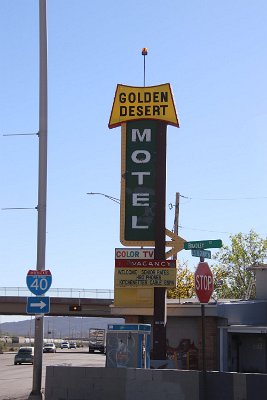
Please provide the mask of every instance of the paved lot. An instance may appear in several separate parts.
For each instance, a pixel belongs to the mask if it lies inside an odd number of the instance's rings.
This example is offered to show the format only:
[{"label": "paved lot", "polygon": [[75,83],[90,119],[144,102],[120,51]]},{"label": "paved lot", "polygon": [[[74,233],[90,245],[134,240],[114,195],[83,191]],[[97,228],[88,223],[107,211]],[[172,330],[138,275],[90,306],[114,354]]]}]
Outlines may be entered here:
[{"label": "paved lot", "polygon": [[[32,386],[33,366],[25,364],[21,365],[14,365],[14,357],[15,353],[5,353],[0,355],[0,400],[26,400],[31,392]],[[81,350],[80,349],[74,350],[59,350],[54,354],[48,354],[50,353],[43,354],[42,386],[43,394],[45,391],[45,381],[46,365],[63,365],[84,366],[105,367],[105,356],[99,353],[91,354],[88,353],[88,348]]]}]

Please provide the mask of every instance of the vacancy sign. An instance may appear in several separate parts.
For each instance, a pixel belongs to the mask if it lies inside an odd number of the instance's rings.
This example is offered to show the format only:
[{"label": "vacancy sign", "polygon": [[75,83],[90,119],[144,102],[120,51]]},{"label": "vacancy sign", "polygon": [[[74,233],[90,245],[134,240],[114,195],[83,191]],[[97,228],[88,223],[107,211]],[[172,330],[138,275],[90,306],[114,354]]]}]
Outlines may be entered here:
[{"label": "vacancy sign", "polygon": [[130,269],[126,270],[125,268],[115,268],[115,278],[114,282],[115,284],[115,288],[145,288],[162,287],[166,287],[171,288],[176,287],[176,269],[159,268],[151,269]]},{"label": "vacancy sign", "polygon": [[177,270],[176,267],[176,260],[163,260],[141,259],[115,259],[115,288],[140,288],[163,287],[176,287]]}]

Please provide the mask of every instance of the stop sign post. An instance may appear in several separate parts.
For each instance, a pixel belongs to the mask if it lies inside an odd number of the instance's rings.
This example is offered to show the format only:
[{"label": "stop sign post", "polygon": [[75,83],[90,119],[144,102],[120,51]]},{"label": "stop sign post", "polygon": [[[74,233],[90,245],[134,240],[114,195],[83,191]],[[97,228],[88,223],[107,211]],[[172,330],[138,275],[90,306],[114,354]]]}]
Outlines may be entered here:
[{"label": "stop sign post", "polygon": [[209,267],[208,263],[201,260],[198,265],[194,275],[195,289],[196,294],[201,304],[202,333],[202,360],[203,382],[203,397],[206,398],[207,385],[206,376],[206,360],[205,329],[205,304],[208,303],[213,292],[214,286],[213,279],[213,275]]}]

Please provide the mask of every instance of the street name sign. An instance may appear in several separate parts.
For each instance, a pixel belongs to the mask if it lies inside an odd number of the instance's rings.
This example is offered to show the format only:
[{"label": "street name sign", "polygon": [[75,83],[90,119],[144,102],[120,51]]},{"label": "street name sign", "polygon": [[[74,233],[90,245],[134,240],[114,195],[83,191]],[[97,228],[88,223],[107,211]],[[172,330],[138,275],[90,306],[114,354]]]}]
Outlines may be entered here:
[{"label": "street name sign", "polygon": [[27,307],[26,312],[29,314],[46,314],[50,312],[50,297],[37,296],[35,297],[28,297],[27,300]]},{"label": "street name sign", "polygon": [[184,245],[184,249],[187,250],[199,249],[214,248],[221,248],[222,246],[222,240],[218,239],[216,240],[209,240],[195,241],[185,242]]},{"label": "street name sign", "polygon": [[200,262],[196,270],[194,275],[195,291],[198,298],[201,304],[203,304],[208,303],[213,292],[214,287],[213,276],[212,272],[211,271],[207,262]]},{"label": "street name sign", "polygon": [[52,280],[52,275],[50,271],[51,270],[29,270],[27,274],[26,281],[28,289],[35,295],[39,296],[42,295],[48,291],[51,286]]},{"label": "street name sign", "polygon": [[195,250],[191,250],[191,255],[195,257],[201,257],[211,259],[211,251],[208,250],[194,249]]}]

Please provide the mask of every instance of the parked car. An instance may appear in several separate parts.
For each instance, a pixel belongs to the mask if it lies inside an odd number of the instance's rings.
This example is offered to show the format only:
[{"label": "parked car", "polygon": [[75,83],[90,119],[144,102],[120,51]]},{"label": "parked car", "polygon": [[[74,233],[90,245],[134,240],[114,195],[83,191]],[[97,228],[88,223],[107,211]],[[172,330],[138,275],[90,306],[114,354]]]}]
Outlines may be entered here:
[{"label": "parked car", "polygon": [[14,361],[14,365],[25,363],[28,363],[33,364],[34,358],[34,347],[21,347],[15,356]]},{"label": "parked car", "polygon": [[62,350],[63,349],[65,348],[69,349],[70,347],[69,342],[65,341],[63,342],[62,342],[60,346]]},{"label": "parked car", "polygon": [[47,353],[49,352],[56,353],[56,347],[54,343],[46,343],[43,347],[43,353]]},{"label": "parked car", "polygon": [[70,342],[69,347],[70,349],[74,348],[75,350],[77,347],[77,346],[76,342]]}]

